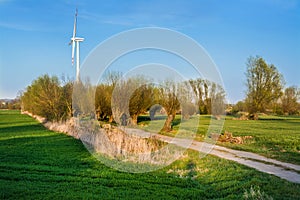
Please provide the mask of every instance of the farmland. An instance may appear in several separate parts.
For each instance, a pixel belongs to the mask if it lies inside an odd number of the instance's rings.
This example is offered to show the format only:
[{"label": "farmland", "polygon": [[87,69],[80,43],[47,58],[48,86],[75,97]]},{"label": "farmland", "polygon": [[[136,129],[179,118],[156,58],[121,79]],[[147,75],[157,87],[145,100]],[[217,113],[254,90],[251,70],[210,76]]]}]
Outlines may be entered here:
[{"label": "farmland", "polygon": [[89,154],[80,141],[66,135],[46,130],[43,126],[28,116],[20,115],[18,111],[0,111],[0,118],[0,199],[48,199],[52,198],[77,199],[139,199],[143,198],[154,199],[211,199],[215,198],[236,199],[241,199],[245,191],[249,191],[252,186],[275,199],[287,198],[294,199],[300,196],[300,184],[293,184],[271,175],[265,174],[230,161],[211,156],[200,159],[194,151],[188,151],[184,157],[165,168],[154,172],[143,174],[133,174],[116,171],[102,164]]}]

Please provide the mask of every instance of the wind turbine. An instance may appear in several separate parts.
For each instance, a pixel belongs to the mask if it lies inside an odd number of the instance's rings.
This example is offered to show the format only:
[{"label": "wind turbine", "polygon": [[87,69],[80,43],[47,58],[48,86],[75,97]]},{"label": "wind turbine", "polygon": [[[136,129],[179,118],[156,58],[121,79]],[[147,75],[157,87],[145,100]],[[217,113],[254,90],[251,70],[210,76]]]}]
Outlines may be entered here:
[{"label": "wind turbine", "polygon": [[79,42],[83,42],[84,40],[84,38],[76,37],[77,22],[77,18],[78,10],[76,9],[74,20],[73,35],[69,44],[70,46],[72,43],[72,67],[74,64],[74,59],[75,47],[76,49],[76,82],[78,82],[80,78],[79,74],[80,68],[80,59],[79,46]]}]

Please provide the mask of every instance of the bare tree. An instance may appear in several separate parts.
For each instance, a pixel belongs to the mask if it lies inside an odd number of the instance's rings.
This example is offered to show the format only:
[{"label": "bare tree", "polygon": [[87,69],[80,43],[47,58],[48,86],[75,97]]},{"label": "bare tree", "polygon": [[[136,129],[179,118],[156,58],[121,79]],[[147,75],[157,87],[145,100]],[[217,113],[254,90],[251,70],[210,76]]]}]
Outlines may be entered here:
[{"label": "bare tree", "polygon": [[225,95],[226,97],[225,91],[222,86],[213,82],[211,84],[210,100],[211,98],[211,109],[210,113],[218,118],[221,116],[219,115],[224,115],[225,111]]},{"label": "bare tree", "polygon": [[77,117],[88,117],[95,118],[95,95],[96,87],[90,84],[89,80],[86,80],[85,83],[81,82],[82,81],[77,81],[74,83],[74,87],[72,95],[73,111],[73,115]]},{"label": "bare tree", "polygon": [[286,88],[283,95],[281,100],[282,102],[282,108],[283,112],[290,115],[297,114],[299,111],[299,104],[298,102],[300,98],[300,90],[296,86],[292,86],[287,88]]},{"label": "bare tree", "polygon": [[203,80],[198,78],[199,79],[193,80],[189,80],[190,85],[193,91],[193,92],[196,96],[198,107],[200,114],[208,114],[219,115],[224,112],[225,108],[224,104],[225,100],[225,92],[222,86],[211,81],[207,80]]}]

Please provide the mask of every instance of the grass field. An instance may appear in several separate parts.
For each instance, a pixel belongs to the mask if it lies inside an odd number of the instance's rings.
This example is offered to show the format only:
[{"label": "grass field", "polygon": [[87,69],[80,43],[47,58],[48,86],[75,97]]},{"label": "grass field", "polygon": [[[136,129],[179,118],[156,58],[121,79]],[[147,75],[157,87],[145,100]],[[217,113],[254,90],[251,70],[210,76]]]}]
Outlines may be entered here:
[{"label": "grass field", "polygon": [[188,151],[187,155],[165,168],[154,172],[142,174],[131,174],[116,171],[105,166],[91,156],[80,141],[66,135],[46,130],[43,126],[28,116],[20,115],[18,111],[0,111],[0,199],[242,199],[245,191],[249,191],[251,187],[259,187],[261,192],[276,199],[296,199],[300,197],[300,185],[291,183],[271,175],[265,174],[233,162],[210,156],[200,159],[194,151]]},{"label": "grass field", "polygon": [[[246,140],[244,144],[221,143],[217,144],[235,149],[248,151],[258,153],[265,156],[283,161],[300,164],[300,117],[288,117],[266,116],[260,116],[260,120],[233,120],[233,117],[226,117],[222,133],[225,131],[231,132],[235,136],[252,136],[253,139]],[[189,124],[184,127],[196,128],[198,125],[198,131],[195,140],[202,141],[207,131],[211,118],[210,116],[204,115],[200,117],[200,121],[199,126],[196,121],[191,120],[187,122],[181,122]],[[159,131],[162,125],[161,120],[151,121],[152,127],[141,127],[144,129],[151,131]],[[180,116],[177,116],[174,124],[174,130],[178,130],[180,123]],[[145,116],[140,123],[147,124],[148,122],[143,120]],[[172,133],[164,133],[162,134],[172,135]]]}]

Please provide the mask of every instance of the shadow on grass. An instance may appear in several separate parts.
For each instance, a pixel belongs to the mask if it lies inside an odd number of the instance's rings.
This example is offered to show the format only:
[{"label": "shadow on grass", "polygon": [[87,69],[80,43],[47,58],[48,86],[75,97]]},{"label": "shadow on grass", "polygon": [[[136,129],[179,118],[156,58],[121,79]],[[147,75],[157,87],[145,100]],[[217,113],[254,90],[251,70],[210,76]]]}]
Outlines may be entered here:
[{"label": "shadow on grass", "polygon": [[25,125],[21,125],[15,126],[4,127],[0,128],[0,139],[2,135],[3,134],[11,134],[16,135],[17,132],[18,134],[19,135],[25,133],[39,131],[44,131],[46,130],[42,124],[29,124]]},{"label": "shadow on grass", "polygon": [[181,123],[181,119],[179,118],[175,118],[172,123],[172,126],[177,126]]},{"label": "shadow on grass", "polygon": [[[253,185],[259,185],[261,190],[270,193],[276,199],[296,199],[299,195],[299,186],[289,183],[271,175],[267,175],[229,161],[210,156],[200,160],[195,151],[193,157],[186,157],[186,161],[179,160],[171,166],[159,171],[142,174],[132,174],[116,171],[105,166],[94,159],[84,147],[80,141],[68,136],[49,131],[39,124],[29,124],[25,126],[16,126],[0,130],[15,137],[0,141],[0,199],[108,199],[204,199],[241,199],[243,191]],[[183,169],[188,169],[188,177],[179,177],[176,173]],[[20,130],[27,133],[26,137],[17,137],[23,134]],[[172,168],[175,174],[165,173]]]},{"label": "shadow on grass", "polygon": [[54,166],[61,166],[65,167],[82,165],[81,159],[91,157],[89,153],[85,148],[81,141],[65,135],[47,131],[46,133],[28,135],[23,137],[9,138],[4,140],[0,140],[0,159],[2,163],[11,163],[39,165]]},{"label": "shadow on grass", "polygon": [[153,120],[151,120],[150,116],[138,116],[138,123],[141,122],[149,122],[155,120],[153,121],[160,120],[165,120],[166,118],[166,116],[160,115],[159,116],[155,116]]}]

